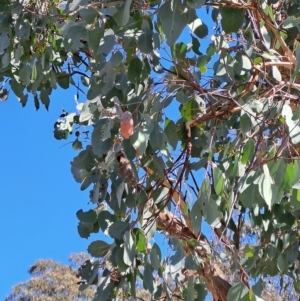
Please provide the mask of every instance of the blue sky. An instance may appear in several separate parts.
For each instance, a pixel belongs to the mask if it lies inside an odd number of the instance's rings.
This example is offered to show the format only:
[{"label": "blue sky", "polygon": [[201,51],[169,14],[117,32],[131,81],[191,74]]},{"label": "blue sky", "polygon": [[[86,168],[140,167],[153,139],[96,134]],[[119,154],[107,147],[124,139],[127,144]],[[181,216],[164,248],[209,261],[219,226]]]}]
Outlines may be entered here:
[{"label": "blue sky", "polygon": [[[38,258],[48,258],[67,263],[69,253],[87,251],[88,241],[79,237],[77,233],[77,221],[76,214],[77,210],[91,208],[88,204],[88,191],[81,192],[78,184],[74,181],[70,171],[70,162],[76,154],[70,145],[62,146],[66,144],[66,140],[58,141],[53,136],[53,125],[61,113],[62,108],[70,111],[75,109],[74,97],[75,91],[59,89],[52,94],[50,106],[48,113],[43,106],[37,112],[34,107],[33,101],[29,101],[26,107],[22,108],[12,93],[6,103],[0,103],[0,125],[2,129],[0,133],[1,144],[0,153],[1,178],[0,189],[1,208],[0,213],[0,238],[1,248],[0,265],[3,271],[1,279],[0,292],[0,300],[4,300],[13,285],[29,278],[28,269]],[[95,234],[91,240],[95,240]]]}]

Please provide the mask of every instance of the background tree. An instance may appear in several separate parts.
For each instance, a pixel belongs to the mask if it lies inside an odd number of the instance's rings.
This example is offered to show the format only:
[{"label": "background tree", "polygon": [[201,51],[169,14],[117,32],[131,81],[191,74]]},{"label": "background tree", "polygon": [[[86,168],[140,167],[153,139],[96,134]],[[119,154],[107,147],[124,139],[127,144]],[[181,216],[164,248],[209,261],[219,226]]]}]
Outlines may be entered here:
[{"label": "background tree", "polygon": [[[39,259],[32,265],[28,271],[31,277],[28,281],[20,283],[14,286],[10,295],[4,301],[45,301],[49,300],[54,301],[56,300],[63,301],[85,300],[83,301],[93,300],[96,292],[95,285],[89,287],[82,292],[78,292],[78,284],[80,281],[77,276],[78,272],[78,269],[82,264],[83,268],[89,259],[91,257],[84,253],[72,253],[69,258],[69,265],[64,265],[60,262],[56,262],[50,259],[48,260]],[[151,300],[151,296],[149,292],[139,287],[137,290],[137,298],[141,300]],[[119,298],[123,300],[128,300],[125,291],[121,290],[117,292]]]},{"label": "background tree", "polygon": [[76,276],[78,267],[86,261],[89,257],[87,254],[81,253],[79,254],[72,254],[69,259],[70,265],[67,266],[49,259],[50,260],[38,260],[30,267],[29,272],[31,277],[28,281],[18,284],[12,288],[12,292],[4,301],[37,301],[41,300],[45,301],[72,300],[93,300],[95,293],[95,287],[91,286],[83,292],[78,292],[78,279]]},{"label": "background tree", "polygon": [[[71,161],[71,172],[83,191],[91,186],[90,198],[95,207],[88,212],[78,211],[78,232],[82,238],[101,231],[113,239],[108,242],[96,240],[87,247],[91,256],[105,259],[112,266],[101,271],[95,300],[107,300],[115,298],[115,288],[126,288],[132,301],[136,296],[136,282],[140,280],[156,301],[160,298],[171,300],[179,291],[185,300],[204,300],[207,288],[215,301],[236,300],[261,300],[265,283],[271,277],[277,277],[280,291],[290,292],[290,285],[285,285],[286,278],[299,293],[299,211],[300,205],[299,182],[300,170],[298,161],[300,136],[299,81],[300,45],[297,40],[299,33],[299,5],[297,1],[275,1],[253,0],[249,1],[161,0],[90,1],[84,0],[62,1],[6,1],[0,3],[1,72],[5,84],[1,91],[1,99],[5,101],[10,88],[24,106],[31,94],[37,109],[41,104],[49,108],[51,91],[59,87],[67,90],[73,84],[78,90],[76,97],[77,104],[75,113],[64,112],[55,124],[54,136],[58,139],[66,139],[70,133],[75,133],[73,148],[81,152]],[[235,276],[230,283],[223,270],[222,259],[201,230],[206,222],[231,259]],[[80,285],[82,291],[94,282],[100,262],[95,261],[81,269],[81,276],[87,282]],[[165,256],[153,238],[159,230],[168,240],[172,253]],[[254,239],[242,244],[243,237],[248,234],[244,223],[249,223],[256,232]],[[79,94],[86,92],[87,101],[79,102]]]}]

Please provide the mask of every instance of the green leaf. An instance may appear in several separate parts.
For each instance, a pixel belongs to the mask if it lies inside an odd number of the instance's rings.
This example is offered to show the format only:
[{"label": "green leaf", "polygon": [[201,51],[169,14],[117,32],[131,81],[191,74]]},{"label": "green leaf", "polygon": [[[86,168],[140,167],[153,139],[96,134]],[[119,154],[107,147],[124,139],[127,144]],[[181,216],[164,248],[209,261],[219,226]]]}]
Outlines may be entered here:
[{"label": "green leaf", "polygon": [[97,220],[97,215],[95,211],[95,210],[90,209],[89,211],[85,212],[81,209],[82,210],[77,211],[76,215],[78,219],[82,222],[94,224]]},{"label": "green leaf", "polygon": [[179,43],[172,45],[171,50],[172,50],[171,55],[172,53],[172,58],[174,59],[178,58],[185,59],[186,57],[187,52],[188,48],[186,44],[182,42],[179,42]]},{"label": "green leaf", "polygon": [[167,44],[170,46],[174,44],[179,37],[182,31],[187,24],[188,20],[188,14],[185,10],[184,5],[179,1],[165,1],[160,7],[158,12],[158,16],[162,25],[162,29],[167,39]]},{"label": "green leaf", "polygon": [[150,135],[149,140],[150,138],[150,143],[152,147],[154,150],[159,149],[163,149],[164,147],[165,142],[164,141],[164,134],[161,128],[157,122],[155,120],[153,130]]},{"label": "green leaf", "polygon": [[253,140],[251,139],[249,139],[246,143],[243,149],[242,157],[241,162],[245,165],[251,160],[252,160],[254,153],[255,149],[255,145]]},{"label": "green leaf", "polygon": [[213,227],[214,228],[218,228],[220,225],[220,221],[223,216],[223,215],[220,211],[216,202],[212,197],[208,202],[203,205],[203,214],[207,223]]},{"label": "green leaf", "polygon": [[139,36],[138,40],[138,44],[140,51],[146,54],[148,54],[152,52],[153,50],[153,42],[152,38],[153,32],[150,30],[146,28],[143,33]]},{"label": "green leaf", "polygon": [[[195,233],[199,233],[201,228],[202,220],[202,213],[203,215],[202,208],[203,210],[202,204],[203,206],[202,200],[198,197],[197,201],[193,204],[190,215],[191,215],[192,225],[194,232]],[[202,197],[200,194],[200,198]]]},{"label": "green leaf", "polygon": [[251,184],[243,191],[240,197],[240,199],[242,203],[245,208],[253,208],[257,203],[257,205],[261,205],[265,204],[265,202],[263,198],[262,198],[258,188],[258,185],[252,184]]},{"label": "green leaf", "polygon": [[108,276],[100,278],[97,285],[98,285],[96,295],[93,299],[93,301],[107,301],[109,298],[113,289],[113,285],[111,282],[110,276],[108,274]]},{"label": "green leaf", "polygon": [[130,15],[130,9],[132,1],[133,0],[125,0],[125,3],[116,7],[119,10],[114,14],[114,18],[118,25],[120,26],[124,26],[128,23]]},{"label": "green leaf", "polygon": [[295,78],[300,76],[300,43],[297,43],[296,45],[295,52],[296,60],[296,64],[293,75],[293,79],[295,79]]},{"label": "green leaf", "polygon": [[69,74],[66,72],[61,72],[57,77],[57,82],[60,87],[64,89],[68,89],[69,88],[70,78]]},{"label": "green leaf", "polygon": [[272,74],[273,78],[275,78],[278,82],[282,81],[282,77],[281,73],[278,68],[277,66],[272,66]]},{"label": "green leaf", "polygon": [[26,85],[26,86],[30,84],[31,75],[32,71],[31,67],[28,65],[24,65],[22,69],[21,69],[19,73],[20,77],[21,80],[24,85]]},{"label": "green leaf", "polygon": [[300,209],[300,190],[293,189],[293,192],[290,198],[291,204],[295,210],[296,210]]},{"label": "green leaf", "polygon": [[87,260],[79,267],[77,276],[78,278],[86,280],[88,285],[92,284],[96,284],[94,282],[94,280],[97,280],[98,273],[99,261],[97,260],[93,262],[90,261],[92,260]]},{"label": "green leaf", "polygon": [[65,13],[69,13],[70,12],[78,9],[78,6],[85,6],[89,4],[89,1],[87,0],[71,0],[67,1],[67,2],[65,10]]},{"label": "green leaf", "polygon": [[194,288],[194,277],[192,276],[191,275],[188,279],[187,295],[187,296],[186,300],[189,301],[194,301],[194,293],[195,295]]},{"label": "green leaf", "polygon": [[116,195],[119,207],[120,209],[121,207],[122,196],[125,188],[125,183],[122,181],[119,185],[116,190]]},{"label": "green leaf", "polygon": [[88,34],[89,47],[92,49],[94,53],[98,53],[98,51],[100,43],[101,38],[103,38],[104,33],[104,29],[102,28],[95,27],[95,28],[89,31]]},{"label": "green leaf", "polygon": [[297,293],[300,294],[300,282],[296,281],[294,281],[293,285],[294,283],[294,288]]},{"label": "green leaf", "polygon": [[132,59],[129,65],[128,70],[127,76],[129,80],[133,83],[134,83],[138,82],[141,76],[143,65],[142,61],[137,57],[136,57]]},{"label": "green leaf", "polygon": [[[39,110],[40,105],[38,96],[36,95],[34,95],[34,102],[36,110]],[[57,139],[56,136],[55,138]],[[55,130],[54,132],[56,132]]]},{"label": "green leaf", "polygon": [[139,252],[145,252],[147,248],[147,241],[145,237],[144,231],[141,229],[136,228],[133,230],[133,234],[135,237],[136,243],[136,247]]},{"label": "green leaf", "polygon": [[251,123],[251,118],[247,115],[249,114],[245,114],[241,115],[240,121],[240,125],[242,133],[245,135],[250,131],[252,126]]},{"label": "green leaf", "polygon": [[252,67],[252,64],[250,60],[246,55],[239,53],[237,53],[235,57],[236,62],[235,63],[233,67],[234,72],[239,75],[244,75],[247,73],[249,73]]},{"label": "green leaf", "polygon": [[205,157],[201,159],[197,162],[194,162],[190,164],[190,169],[193,170],[197,171],[198,170],[206,166],[208,161],[207,157]]},{"label": "green leaf", "polygon": [[107,153],[108,151],[111,147],[113,142],[111,138],[105,139],[105,135],[107,135],[107,130],[106,126],[109,122],[109,120],[105,118],[99,120],[92,134],[92,138],[91,140],[94,153],[100,157]]},{"label": "green leaf", "polygon": [[96,240],[89,245],[88,250],[88,251],[91,256],[99,258],[105,256],[108,252],[110,248],[110,245],[105,242],[100,240]]},{"label": "green leaf", "polygon": [[80,21],[76,22],[72,21],[74,22],[69,22],[66,27],[62,29],[64,35],[68,35],[67,36],[70,40],[71,41],[74,48],[79,48],[83,46],[82,40],[87,40],[88,38],[87,31],[85,27],[85,25],[86,25],[84,21]]},{"label": "green leaf", "polygon": [[168,140],[168,141],[174,150],[176,149],[178,141],[177,133],[177,129],[176,125],[173,120],[166,118],[165,123],[165,127],[164,132],[166,133]]},{"label": "green leaf", "polygon": [[2,33],[0,36],[0,53],[3,53],[10,44],[10,40],[8,36],[7,35],[7,34]]},{"label": "green leaf", "polygon": [[211,192],[211,186],[210,181],[208,177],[205,177],[203,180],[198,196],[198,199],[196,200],[202,201],[201,202],[204,206],[210,200]]},{"label": "green leaf", "polygon": [[240,28],[241,28],[244,21],[245,15],[245,9],[241,9],[228,7],[220,7],[219,10],[222,17],[221,22],[222,27],[225,32],[225,33],[229,34],[233,32],[238,32]]},{"label": "green leaf", "polygon": [[190,22],[189,26],[192,31],[197,37],[201,39],[206,37],[208,34],[208,28],[206,24],[204,23],[198,18],[199,19],[195,19],[191,24]]},{"label": "green leaf", "polygon": [[118,239],[122,239],[126,231],[129,231],[130,225],[126,222],[121,221],[117,221],[115,222],[109,226],[108,230],[108,234],[112,237]]},{"label": "green leaf", "polygon": [[240,301],[249,291],[249,289],[241,282],[239,282],[231,287],[227,295],[227,299],[231,301]]},{"label": "green leaf", "polygon": [[197,294],[197,298],[193,301],[204,301],[206,300],[207,292],[206,285],[201,283],[198,283],[194,285],[195,290]]},{"label": "green leaf", "polygon": [[[106,55],[110,53],[116,44],[116,36],[113,30],[111,29],[107,29],[105,32],[103,37],[101,38],[99,47],[97,52],[98,54],[101,53]],[[112,61],[107,62],[106,69],[107,70],[108,68],[108,75],[112,70],[113,72],[113,67],[111,66],[114,66],[113,61],[113,56],[111,57]]]},{"label": "green leaf", "polygon": [[125,264],[129,266],[131,266],[133,262],[135,255],[135,244],[131,234],[129,231],[126,231],[123,238],[124,244],[124,252],[123,259]]},{"label": "green leaf", "polygon": [[197,254],[191,254],[185,259],[185,263],[184,267],[189,270],[198,270],[200,265],[202,261]]},{"label": "green leaf", "polygon": [[300,24],[300,18],[296,18],[293,16],[291,17],[289,17],[285,19],[282,25],[282,28],[287,29],[292,28]]},{"label": "green leaf", "polygon": [[293,121],[299,120],[300,118],[300,106],[298,106],[296,110],[294,112],[292,118]]},{"label": "green leaf", "polygon": [[15,29],[16,35],[19,39],[24,38],[28,39],[30,34],[30,31],[31,27],[29,22],[25,22],[28,20],[21,18],[17,18],[14,29]]},{"label": "green leaf", "polygon": [[266,175],[262,177],[262,179],[259,184],[259,191],[261,195],[265,201],[268,206],[268,207],[270,210],[272,206],[277,200],[278,192],[278,188],[273,182],[273,181],[270,176],[266,176]]},{"label": "green leaf", "polygon": [[216,194],[221,196],[225,188],[225,181],[222,173],[218,167],[215,164],[211,167],[213,167],[213,181],[214,187]]},{"label": "green leaf", "polygon": [[187,0],[187,2],[188,6],[192,8],[193,9],[198,9],[206,3],[206,0]]},{"label": "green leaf", "polygon": [[[198,39],[191,35],[192,41],[192,49],[194,52],[196,54],[200,56],[202,55],[202,54],[199,49],[200,47],[200,43]],[[202,70],[199,71],[203,72]]]},{"label": "green leaf", "polygon": [[277,265],[278,269],[281,273],[285,273],[287,271],[288,267],[287,263],[286,258],[283,254],[280,254],[277,259]]},{"label": "green leaf", "polygon": [[161,186],[155,191],[152,197],[153,197],[153,201],[158,205],[164,204],[165,202],[168,198],[169,193],[169,189]]},{"label": "green leaf", "polygon": [[45,107],[48,110],[50,102],[49,93],[47,90],[43,89],[42,88],[40,95],[40,99],[42,103]]},{"label": "green leaf", "polygon": [[151,219],[152,215],[151,211],[147,208],[145,207],[143,214],[142,227],[147,237],[148,241],[149,241],[152,239],[156,232],[156,221]]},{"label": "green leaf", "polygon": [[132,141],[136,141],[136,135],[139,135],[135,133],[134,134],[132,140],[131,139],[131,136],[130,139],[124,139],[122,142],[122,144],[124,151],[125,154],[129,161],[130,160],[134,160],[134,159],[136,156],[136,151],[134,147],[133,148],[131,140]]},{"label": "green leaf", "polygon": [[93,231],[94,227],[94,225],[90,223],[79,222],[78,227],[77,225],[78,234],[79,234],[81,238],[88,238]]},{"label": "green leaf", "polygon": [[282,240],[283,242],[283,249],[287,249],[287,248],[290,244],[290,242],[291,238],[289,233],[285,233],[283,236]]},{"label": "green leaf", "polygon": [[289,129],[289,135],[293,144],[297,144],[300,143],[300,127],[298,123],[298,121],[295,121],[291,118],[293,117],[293,113],[291,108],[289,105],[285,104],[283,107],[282,111],[282,115],[285,119],[285,121]]},{"label": "green leaf", "polygon": [[158,271],[161,266],[161,252],[159,246],[155,243],[152,247],[151,251],[150,252],[150,259],[151,265],[153,268],[153,269]]},{"label": "green leaf", "polygon": [[98,222],[99,226],[103,232],[107,232],[108,228],[115,222],[116,222],[117,217],[109,212],[110,211],[102,210],[98,215]]},{"label": "green leaf", "polygon": [[202,55],[198,58],[197,65],[198,63],[198,67],[202,73],[205,73],[207,70],[207,65],[209,62],[210,61],[210,57],[207,55]]},{"label": "green leaf", "polygon": [[137,153],[137,156],[143,155],[146,150],[148,143],[147,135],[144,132],[143,133],[139,127],[135,132],[130,138],[130,140],[132,144],[133,147],[136,151],[135,156]]},{"label": "green leaf", "polygon": [[80,15],[84,21],[88,24],[92,24],[95,20],[98,14],[97,10],[95,8],[91,7],[86,7],[80,10]]},{"label": "green leaf", "polygon": [[287,253],[287,256],[288,264],[293,264],[296,260],[298,256],[299,253],[298,250],[293,249],[289,249]]},{"label": "green leaf", "polygon": [[152,269],[149,263],[148,262],[145,266],[144,273],[144,277],[143,281],[144,287],[148,289],[151,294],[153,294],[154,290],[154,282],[152,274]]},{"label": "green leaf", "polygon": [[244,253],[247,257],[253,257],[255,252],[255,247],[248,244],[244,247],[243,251]]},{"label": "green leaf", "polygon": [[280,187],[282,190],[287,191],[291,188],[292,185],[291,185],[294,178],[294,170],[293,165],[294,164],[290,163],[286,165],[284,172],[284,176],[281,184]]}]

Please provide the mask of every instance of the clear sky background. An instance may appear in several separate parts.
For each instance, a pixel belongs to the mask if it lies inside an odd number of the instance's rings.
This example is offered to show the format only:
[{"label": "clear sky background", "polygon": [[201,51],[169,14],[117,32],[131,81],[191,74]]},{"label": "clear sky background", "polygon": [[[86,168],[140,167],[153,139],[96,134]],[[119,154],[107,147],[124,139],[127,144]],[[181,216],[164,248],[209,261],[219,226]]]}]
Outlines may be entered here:
[{"label": "clear sky background", "polygon": [[[0,167],[1,171],[0,190],[1,209],[0,214],[0,241],[1,249],[0,264],[2,271],[0,278],[0,301],[4,299],[10,291],[12,286],[29,278],[28,270],[35,260],[49,258],[66,263],[69,255],[73,252],[79,252],[86,251],[89,241],[78,236],[77,229],[78,220],[75,213],[80,209],[86,210],[92,207],[88,204],[88,190],[81,192],[79,184],[75,182],[70,171],[70,162],[77,154],[68,143],[65,147],[66,140],[56,140],[53,135],[54,123],[62,112],[62,108],[71,111],[75,108],[74,95],[76,91],[58,89],[52,94],[49,112],[42,106],[37,112],[31,99],[24,109],[12,93],[6,102],[0,104]],[[91,241],[99,238],[99,233],[88,239]]]}]

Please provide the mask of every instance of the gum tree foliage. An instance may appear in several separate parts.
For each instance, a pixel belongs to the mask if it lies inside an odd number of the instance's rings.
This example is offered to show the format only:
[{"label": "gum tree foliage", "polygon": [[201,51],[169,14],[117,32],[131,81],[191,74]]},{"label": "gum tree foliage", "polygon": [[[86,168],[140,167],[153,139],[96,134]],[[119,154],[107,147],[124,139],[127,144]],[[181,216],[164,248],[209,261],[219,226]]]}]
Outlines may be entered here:
[{"label": "gum tree foliage", "polygon": [[[58,139],[73,138],[73,148],[79,152],[71,162],[71,172],[83,191],[90,187],[91,211],[77,211],[79,235],[84,238],[94,235],[95,239],[87,248],[90,255],[100,260],[89,264],[84,272],[79,272],[83,280],[78,290],[83,291],[91,284],[98,284],[95,300],[117,300],[117,288],[126,288],[130,301],[136,298],[136,282],[140,281],[155,299],[171,300],[179,295],[185,300],[204,300],[208,291],[214,301],[237,300],[262,300],[264,283],[271,277],[277,277],[281,291],[295,290],[300,293],[299,256],[300,165],[298,160],[300,148],[299,102],[300,46],[299,42],[300,6],[298,1],[231,0],[217,1],[193,0],[132,0],[14,1],[2,0],[0,4],[0,31],[1,75],[4,82],[0,96],[3,101],[13,92],[23,106],[32,98],[37,109],[41,104],[49,108],[52,89],[67,89],[73,84],[77,89],[75,112],[64,112],[55,125],[54,135]],[[232,262],[230,270],[238,276],[229,281],[222,269],[223,254],[215,249],[202,231],[206,222]],[[125,110],[131,113],[134,126],[133,134],[126,140],[120,133],[120,118]],[[155,238],[157,232],[163,233],[171,251],[167,254]],[[246,222],[256,231],[253,239],[243,244]],[[111,262],[111,268],[99,269],[99,278],[95,271],[103,261]],[[96,233],[103,233],[112,239],[102,242]]]}]

